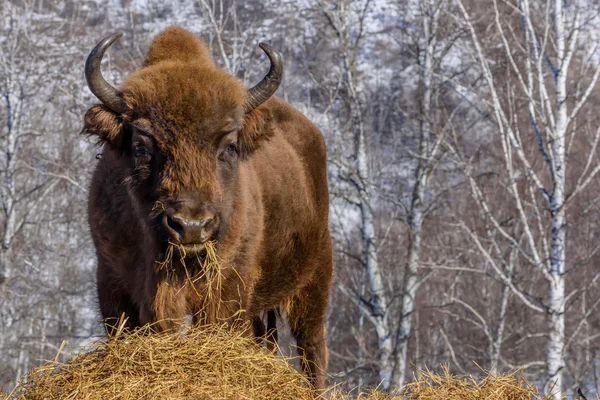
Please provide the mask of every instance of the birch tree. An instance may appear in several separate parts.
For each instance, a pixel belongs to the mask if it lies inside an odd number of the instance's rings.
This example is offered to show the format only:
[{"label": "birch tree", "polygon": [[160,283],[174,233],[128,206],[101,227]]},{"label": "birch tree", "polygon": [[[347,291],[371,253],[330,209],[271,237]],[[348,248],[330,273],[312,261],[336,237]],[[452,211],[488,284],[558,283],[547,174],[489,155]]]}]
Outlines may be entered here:
[{"label": "birch tree", "polygon": [[[464,167],[473,197],[494,230],[516,249],[532,270],[542,275],[547,285],[547,296],[540,298],[533,296],[515,282],[514,276],[499,263],[493,251],[489,251],[474,231],[463,225],[464,230],[493,268],[498,277],[525,306],[546,316],[548,325],[545,364],[547,373],[546,389],[557,398],[562,398],[564,384],[565,360],[565,332],[567,252],[567,231],[572,228],[567,224],[567,213],[570,202],[592,182],[600,170],[595,150],[600,134],[600,125],[596,130],[592,139],[593,147],[586,153],[587,160],[574,185],[567,185],[569,143],[582,133],[576,128],[578,116],[596,85],[600,69],[595,58],[597,44],[584,46],[587,22],[580,2],[517,0],[509,5],[493,0],[493,31],[498,40],[505,63],[500,69],[486,51],[483,32],[476,26],[476,20],[462,0],[458,0],[457,4],[471,44],[469,51],[483,78],[484,90],[471,91],[457,83],[455,87],[467,95],[477,95],[479,106],[485,109],[501,144],[502,155],[506,172],[506,188],[524,234],[523,240],[514,236],[503,227],[496,210],[492,209],[464,154],[455,153],[458,161]],[[587,90],[571,92],[567,83],[568,79],[587,81]],[[507,8],[518,12],[520,26],[510,19]],[[587,68],[579,68],[580,76],[572,66],[574,60]],[[529,120],[528,128],[521,123],[525,118]],[[532,151],[533,138],[538,151]]]},{"label": "birch tree", "polygon": [[418,275],[421,254],[422,229],[428,206],[425,196],[429,183],[430,178],[439,160],[441,153],[441,140],[435,136],[431,124],[434,113],[432,109],[434,85],[433,76],[436,60],[437,41],[439,17],[443,3],[438,1],[428,0],[420,0],[419,5],[419,12],[421,25],[417,39],[419,74],[420,93],[418,141],[418,152],[416,156],[416,165],[408,215],[406,219],[409,237],[406,266],[401,294],[401,305],[398,326],[396,332],[394,377],[392,382],[399,387],[403,387],[406,378],[408,354],[408,341],[412,328],[412,315],[414,311],[416,294],[419,286]]},{"label": "birch tree", "polygon": [[[393,361],[392,356],[393,346],[392,341],[393,337],[389,319],[389,300],[384,284],[382,268],[378,260],[377,247],[376,225],[374,213],[375,204],[367,141],[368,133],[365,128],[362,104],[358,90],[357,66],[359,50],[363,40],[365,19],[370,5],[370,0],[354,4],[346,0],[342,0],[332,3],[321,2],[320,6],[329,27],[334,34],[339,54],[340,83],[344,89],[345,103],[349,110],[349,122],[346,126],[352,143],[351,157],[337,159],[340,176],[352,189],[354,195],[346,200],[352,202],[359,211],[360,219],[359,231],[361,235],[362,249],[361,263],[365,269],[366,285],[369,289],[368,295],[362,296],[354,294],[348,294],[364,311],[369,321],[373,324],[377,336],[379,379],[383,388],[388,389],[392,382]],[[358,27],[351,29],[349,15],[352,11],[356,14]]]},{"label": "birch tree", "polygon": [[[48,16],[39,10],[33,2],[17,4],[6,3],[0,9],[0,18],[5,22],[0,41],[0,233],[1,240],[0,255],[0,345],[2,352],[2,364],[6,366],[6,372],[14,376],[27,370],[36,357],[43,358],[52,347],[47,338],[51,325],[56,326],[56,319],[50,314],[63,299],[51,300],[57,291],[49,290],[60,275],[39,248],[44,245],[42,215],[55,215],[54,223],[59,217],[55,213],[61,208],[54,206],[61,201],[48,201],[58,188],[69,192],[64,183],[69,180],[79,186],[70,176],[70,169],[63,164],[61,157],[69,151],[66,147],[50,156],[52,145],[60,142],[59,138],[45,137],[53,129],[64,129],[69,121],[51,120],[52,108],[42,100],[51,94],[55,86],[47,84],[56,72],[47,64],[42,74],[31,60],[36,57],[44,47],[36,40],[45,33]],[[43,55],[53,61],[59,49],[51,49]],[[61,240],[58,232],[55,239]],[[38,251],[32,251],[37,245]]]}]

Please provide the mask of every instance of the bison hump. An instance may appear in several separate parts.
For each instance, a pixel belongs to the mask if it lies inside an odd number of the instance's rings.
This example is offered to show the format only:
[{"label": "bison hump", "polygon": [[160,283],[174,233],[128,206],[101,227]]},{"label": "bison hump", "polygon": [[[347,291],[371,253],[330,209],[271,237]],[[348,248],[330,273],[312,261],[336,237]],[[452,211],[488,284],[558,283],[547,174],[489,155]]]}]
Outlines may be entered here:
[{"label": "bison hump", "polygon": [[214,65],[209,49],[203,40],[193,33],[179,26],[173,26],[168,28],[156,36],[151,45],[144,62],[144,67],[150,66],[165,61],[177,61],[185,63],[193,63],[197,64]]}]

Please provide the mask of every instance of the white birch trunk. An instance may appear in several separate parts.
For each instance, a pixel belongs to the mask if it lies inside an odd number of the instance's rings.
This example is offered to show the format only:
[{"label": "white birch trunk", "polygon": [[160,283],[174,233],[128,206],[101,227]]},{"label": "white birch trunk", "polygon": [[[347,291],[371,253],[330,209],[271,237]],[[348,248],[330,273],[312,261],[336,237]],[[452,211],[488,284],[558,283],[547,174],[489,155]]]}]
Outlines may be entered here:
[{"label": "white birch trunk", "polygon": [[[556,59],[553,65],[547,57],[548,29],[542,41],[536,34],[528,0],[520,0],[518,5],[522,13],[526,54],[525,65],[526,76],[522,75],[504,33],[496,0],[494,4],[497,27],[512,68],[518,78],[519,85],[529,98],[529,113],[542,157],[551,172],[551,190],[547,190],[521,147],[521,141],[511,126],[511,118],[507,117],[500,103],[486,58],[482,54],[481,47],[463,3],[458,0],[458,4],[470,30],[480,63],[491,91],[495,120],[505,136],[504,148],[507,168],[512,175],[512,151],[516,153],[530,180],[545,198],[550,212],[549,224],[551,232],[548,243],[543,235],[539,241],[534,238],[520,195],[513,184],[513,195],[527,238],[532,257],[529,261],[533,267],[538,268],[548,282],[548,301],[544,308],[537,310],[547,312],[548,338],[546,350],[546,365],[548,380],[545,388],[556,400],[563,397],[565,360],[565,278],[566,254],[566,174],[567,162],[566,135],[576,112],[588,98],[589,90],[578,99],[570,117],[567,107],[567,79],[570,62],[578,44],[578,34],[581,29],[579,3],[573,4],[558,0],[549,3],[546,19],[553,22]],[[580,178],[571,196],[582,190],[599,171],[595,168],[586,179]],[[568,6],[573,11],[574,18],[567,33],[565,21],[565,11]],[[548,64],[553,78],[554,96],[550,94],[546,68]],[[543,123],[550,137],[546,140],[538,128],[538,123]],[[505,280],[515,295],[524,300],[523,296],[510,282]],[[494,222],[497,230],[510,240],[514,240],[500,227]],[[596,83],[600,69],[596,69],[590,86]],[[533,87],[538,84],[539,101],[534,99],[536,92]],[[584,172],[594,156],[593,150],[589,156]],[[540,232],[544,231],[540,223]],[[532,72],[536,71],[537,79]],[[526,299],[525,304],[531,306]]]},{"label": "white birch trunk", "polygon": [[436,28],[439,9],[433,10],[433,6],[429,0],[423,0],[421,6],[423,13],[422,21],[424,34],[420,44],[420,53],[423,54],[421,81],[421,88],[423,95],[421,107],[420,152],[417,163],[410,210],[408,218],[409,238],[409,243],[405,276],[402,291],[402,302],[399,323],[396,336],[396,343],[394,377],[394,382],[399,389],[405,383],[407,367],[408,339],[412,330],[412,317],[415,307],[415,300],[418,287],[417,275],[420,262],[422,231],[425,210],[424,197],[431,171],[430,165],[432,154],[430,116],[431,118],[432,76],[433,72],[432,67],[436,41]]},{"label": "white birch trunk", "polygon": [[359,128],[357,158],[357,170],[360,181],[364,183],[360,188],[359,193],[360,202],[359,207],[361,215],[361,229],[363,245],[363,260],[366,270],[370,291],[369,306],[370,318],[374,324],[378,340],[379,377],[382,388],[387,389],[391,386],[392,372],[392,336],[388,319],[388,308],[381,270],[378,260],[377,253],[374,218],[372,210],[372,202],[369,181],[369,175],[368,162],[365,139],[361,128]]},{"label": "white birch trunk", "polygon": [[552,392],[556,399],[562,399],[564,359],[565,329],[565,287],[564,274],[566,255],[566,214],[563,206],[565,201],[566,139],[568,120],[566,98],[566,82],[568,67],[568,61],[565,57],[565,42],[563,0],[554,0],[554,18],[556,47],[557,51],[555,84],[556,98],[556,127],[551,145],[554,187],[550,201],[551,221],[551,243],[550,254],[549,287],[548,319],[549,336],[546,355],[548,378],[547,391],[552,387]]},{"label": "white birch trunk", "polygon": [[16,212],[14,205],[15,193],[15,185],[13,173],[16,166],[17,154],[18,134],[20,106],[21,102],[10,93],[11,88],[7,87],[5,97],[4,95],[7,113],[6,130],[7,133],[3,145],[4,159],[4,172],[2,178],[2,186],[0,190],[0,194],[5,214],[5,218],[1,240],[2,240],[0,252],[0,275],[3,280],[7,280],[11,277],[10,258],[10,247],[18,226]]},{"label": "white birch trunk", "polygon": [[491,344],[490,371],[490,373],[494,374],[498,372],[498,368],[503,340],[504,338],[505,320],[509,297],[510,297],[510,288],[507,286],[505,286],[503,291],[499,314],[497,331],[496,332],[496,336],[494,340]]},{"label": "white birch trunk", "polygon": [[[0,206],[4,214],[4,218],[0,240],[0,297],[8,297],[7,293],[10,289],[10,281],[13,277],[12,256],[12,242],[19,229],[19,220],[17,216],[18,207],[15,200],[17,197],[14,174],[16,167],[20,121],[22,113],[22,99],[14,94],[14,89],[10,70],[4,70],[4,84],[2,96],[6,107],[6,114],[5,135],[2,142],[3,171],[0,175]],[[11,339],[15,312],[13,302],[2,306],[3,320],[0,324],[0,348],[4,348],[6,342],[10,343]],[[14,369],[21,366],[20,361],[24,355],[22,346]]]},{"label": "white birch trunk", "polygon": [[[364,363],[364,357],[363,350],[365,341],[364,338],[364,332],[365,311],[363,307],[359,305],[358,310],[359,315],[358,320],[358,329],[356,334],[359,345],[357,355],[357,359],[358,365],[362,366]],[[361,279],[361,289],[360,294],[363,298],[366,293],[366,282],[365,275],[363,272],[363,276]],[[361,390],[364,381],[363,374],[359,374],[358,379],[358,390]]]},{"label": "white birch trunk", "polygon": [[[377,336],[379,376],[382,389],[388,389],[392,382],[392,335],[388,318],[388,302],[384,284],[382,271],[378,261],[377,250],[377,239],[375,231],[375,220],[373,212],[372,186],[368,154],[361,104],[357,94],[356,87],[355,67],[352,54],[357,51],[356,45],[351,45],[346,21],[347,3],[342,1],[339,8],[333,13],[327,12],[327,5],[323,8],[330,21],[331,26],[336,32],[341,41],[343,76],[344,82],[348,92],[347,99],[350,108],[353,137],[355,141],[354,155],[355,159],[355,165],[350,167],[351,181],[357,192],[357,202],[361,217],[361,223],[360,228],[363,247],[362,261],[365,268],[367,283],[369,290],[369,297],[360,299],[360,304],[364,309],[369,320],[373,323]],[[367,2],[360,18],[364,18],[368,4]]]}]

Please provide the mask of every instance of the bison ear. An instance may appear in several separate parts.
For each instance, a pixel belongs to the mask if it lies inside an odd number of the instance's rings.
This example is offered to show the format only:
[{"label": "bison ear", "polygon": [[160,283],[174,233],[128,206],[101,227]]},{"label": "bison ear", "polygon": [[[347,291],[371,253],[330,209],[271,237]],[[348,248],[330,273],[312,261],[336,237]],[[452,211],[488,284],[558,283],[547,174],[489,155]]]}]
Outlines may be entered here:
[{"label": "bison ear", "polygon": [[98,137],[100,144],[108,143],[111,147],[115,148],[119,147],[120,135],[123,128],[123,119],[120,117],[107,107],[103,105],[97,105],[90,108],[86,113],[84,119],[84,127],[82,131],[83,134],[94,135]]},{"label": "bison ear", "polygon": [[267,109],[256,108],[245,116],[241,129],[238,135],[238,144],[240,151],[240,156],[244,159],[253,153],[257,149],[260,147],[262,141],[271,137],[273,133],[273,127],[269,110]]}]

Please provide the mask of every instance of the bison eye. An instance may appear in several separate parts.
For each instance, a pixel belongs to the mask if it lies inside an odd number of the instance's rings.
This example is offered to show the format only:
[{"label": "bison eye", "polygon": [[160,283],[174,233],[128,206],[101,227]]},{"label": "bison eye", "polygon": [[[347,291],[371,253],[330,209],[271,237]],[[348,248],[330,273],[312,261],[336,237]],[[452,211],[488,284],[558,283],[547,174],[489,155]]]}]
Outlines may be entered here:
[{"label": "bison eye", "polygon": [[230,143],[226,149],[226,153],[227,152],[232,155],[237,155],[239,151],[237,144],[233,143]]},{"label": "bison eye", "polygon": [[231,162],[236,159],[239,153],[239,149],[236,143],[230,143],[222,152],[219,156],[219,160],[225,162]]},{"label": "bison eye", "polygon": [[137,145],[135,145],[133,151],[134,156],[138,158],[146,155],[149,154],[149,150],[144,146],[139,144]]}]

